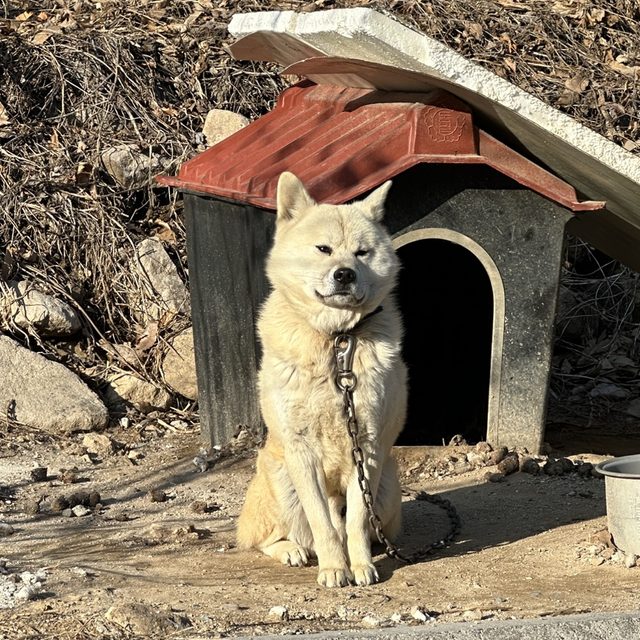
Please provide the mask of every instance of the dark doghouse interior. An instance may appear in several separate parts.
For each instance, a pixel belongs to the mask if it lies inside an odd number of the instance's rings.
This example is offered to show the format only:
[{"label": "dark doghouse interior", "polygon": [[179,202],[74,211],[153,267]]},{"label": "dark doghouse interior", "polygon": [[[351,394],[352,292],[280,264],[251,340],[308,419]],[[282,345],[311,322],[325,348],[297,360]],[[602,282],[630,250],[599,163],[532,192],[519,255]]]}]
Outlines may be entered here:
[{"label": "dark doghouse interior", "polygon": [[425,239],[403,246],[398,252],[402,265],[397,292],[405,326],[404,357],[409,369],[410,384],[407,423],[396,443],[400,445],[440,445],[460,433],[471,443],[486,438],[493,320],[493,296],[491,284],[485,268],[471,251],[455,243],[439,239]]}]

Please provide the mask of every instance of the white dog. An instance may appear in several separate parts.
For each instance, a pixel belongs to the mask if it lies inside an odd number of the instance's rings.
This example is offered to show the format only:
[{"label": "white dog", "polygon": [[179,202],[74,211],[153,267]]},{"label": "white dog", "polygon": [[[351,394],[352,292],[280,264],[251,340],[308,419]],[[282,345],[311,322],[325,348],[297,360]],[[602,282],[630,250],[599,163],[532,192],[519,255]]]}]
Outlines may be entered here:
[{"label": "white dog", "polygon": [[400,267],[389,237],[381,225],[385,197],[392,183],[386,182],[364,200],[347,205],[316,204],[295,175],[283,172],[278,183],[276,235],[266,268],[273,289],[262,310],[258,328],[264,351],[259,380],[262,413],[268,429],[266,444],[257,457],[257,473],[250,485],[238,524],[238,547],[256,548],[292,567],[306,565],[316,555],[319,567],[318,583],[325,586],[368,585],[379,579],[372,561],[368,515],[359,487],[346,422],[342,396],[335,383],[334,335],[349,332],[357,338],[353,368],[357,378],[354,399],[365,466],[385,535],[391,539],[400,531],[401,497],[395,463],[388,454],[403,425],[406,411],[406,370],[401,358],[402,323],[391,293]]}]

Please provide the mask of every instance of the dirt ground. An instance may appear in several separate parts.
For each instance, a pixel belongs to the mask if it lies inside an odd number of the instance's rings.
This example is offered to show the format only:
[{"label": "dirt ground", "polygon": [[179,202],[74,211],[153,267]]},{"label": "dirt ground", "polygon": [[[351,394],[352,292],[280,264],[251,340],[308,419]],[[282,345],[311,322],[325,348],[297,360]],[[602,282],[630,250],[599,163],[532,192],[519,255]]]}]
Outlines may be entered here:
[{"label": "dirt ground", "polygon": [[[234,525],[255,460],[252,448],[215,462],[203,472],[199,434],[178,422],[176,428],[124,428],[110,435],[123,446],[118,451],[89,456],[81,440],[37,438],[27,433],[13,439],[13,447],[0,455],[0,521],[11,525],[15,532],[0,541],[0,638],[52,638],[215,637],[398,625],[436,624],[445,621],[538,617],[574,613],[630,610],[640,607],[639,567],[628,569],[602,533],[606,523],[603,479],[572,473],[560,476],[514,473],[498,483],[484,478],[491,467],[467,470],[459,457],[471,447],[405,448],[397,450],[405,486],[440,493],[454,502],[462,520],[462,531],[455,544],[415,566],[403,566],[379,554],[376,561],[382,582],[372,587],[329,590],[316,585],[316,567],[287,568],[257,553],[234,550]],[[404,504],[405,531],[399,543],[408,553],[446,534],[447,516],[435,506],[407,498]],[[56,499],[79,491],[100,493],[100,502],[85,515],[73,518],[52,511]],[[572,458],[597,462],[607,456],[591,454],[578,437],[569,437]],[[38,582],[30,599],[21,602],[16,592],[28,582]],[[36,482],[30,476],[34,466],[48,467],[48,479]],[[75,483],[62,483],[60,470],[76,468]],[[560,445],[570,431],[560,429],[554,436]],[[640,440],[626,443],[637,451]]]}]

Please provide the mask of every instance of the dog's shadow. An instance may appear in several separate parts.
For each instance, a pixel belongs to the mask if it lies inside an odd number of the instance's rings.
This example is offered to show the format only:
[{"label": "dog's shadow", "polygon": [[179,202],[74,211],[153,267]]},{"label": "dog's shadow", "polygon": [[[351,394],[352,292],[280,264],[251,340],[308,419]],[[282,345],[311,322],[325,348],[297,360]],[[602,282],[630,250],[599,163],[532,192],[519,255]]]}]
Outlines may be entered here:
[{"label": "dog's shadow", "polygon": [[[461,521],[461,530],[451,545],[434,551],[418,562],[429,562],[439,558],[473,553],[533,536],[567,524],[599,518],[606,513],[603,481],[595,478],[583,479],[573,475],[561,478],[544,476],[534,477],[519,473],[498,484],[491,483],[462,487],[438,494],[452,503]],[[402,532],[396,543],[402,554],[408,556],[419,553],[432,543],[444,538],[452,527],[447,511],[429,502],[408,498],[403,503],[403,523]],[[374,544],[375,563],[382,581],[387,580],[404,563],[387,557],[382,546]]]}]

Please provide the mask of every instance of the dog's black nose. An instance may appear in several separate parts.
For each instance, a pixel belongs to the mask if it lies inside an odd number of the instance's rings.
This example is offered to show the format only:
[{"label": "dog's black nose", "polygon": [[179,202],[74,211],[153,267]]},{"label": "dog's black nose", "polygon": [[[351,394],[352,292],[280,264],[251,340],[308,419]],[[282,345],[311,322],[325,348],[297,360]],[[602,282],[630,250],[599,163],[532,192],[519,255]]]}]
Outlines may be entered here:
[{"label": "dog's black nose", "polygon": [[346,285],[351,283],[356,280],[356,272],[349,268],[338,268],[334,273],[334,279],[341,284]]}]

